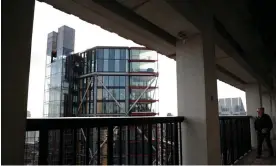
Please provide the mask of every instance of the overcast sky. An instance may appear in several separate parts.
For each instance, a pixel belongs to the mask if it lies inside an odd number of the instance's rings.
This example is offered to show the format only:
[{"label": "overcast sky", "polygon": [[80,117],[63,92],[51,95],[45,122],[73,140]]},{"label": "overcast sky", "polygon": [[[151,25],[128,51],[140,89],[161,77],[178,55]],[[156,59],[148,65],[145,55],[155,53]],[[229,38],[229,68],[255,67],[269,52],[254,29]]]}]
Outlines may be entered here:
[{"label": "overcast sky", "polygon": [[[96,25],[93,25],[81,20],[73,15],[69,15],[53,8],[47,4],[36,1],[34,20],[32,44],[31,62],[29,86],[28,109],[31,113],[31,117],[42,117],[43,108],[44,90],[45,66],[47,39],[47,34],[52,31],[57,31],[60,26],[66,25],[75,29],[75,52],[83,51],[94,46],[139,46],[139,45],[129,40],[124,39],[116,34],[108,32]],[[176,83],[176,65],[175,61],[166,57],[161,55],[159,58],[159,70],[160,74],[159,79],[159,110],[161,115],[165,115],[169,112],[176,116],[177,112]],[[230,97],[241,97],[245,106],[245,93],[218,80],[218,94],[219,98]]]}]

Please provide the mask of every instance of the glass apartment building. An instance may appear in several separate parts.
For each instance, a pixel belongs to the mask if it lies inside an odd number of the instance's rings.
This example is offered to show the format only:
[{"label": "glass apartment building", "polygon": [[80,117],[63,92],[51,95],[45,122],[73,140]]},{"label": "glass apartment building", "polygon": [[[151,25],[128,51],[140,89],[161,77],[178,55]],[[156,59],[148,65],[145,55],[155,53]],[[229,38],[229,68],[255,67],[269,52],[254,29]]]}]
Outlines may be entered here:
[{"label": "glass apartment building", "polygon": [[[63,34],[61,38],[58,33],[53,32],[48,35],[47,56],[45,88],[44,113],[44,117],[66,117],[87,116],[91,117],[108,116],[152,116],[158,114],[158,56],[157,52],[145,48],[133,47],[103,47],[101,46],[92,48],[80,53],[69,54],[73,51],[72,45],[62,42],[58,42],[63,38],[70,39]],[[92,153],[97,153],[97,142],[96,131],[92,131],[89,134],[78,130],[77,138],[74,134],[77,131],[71,130],[67,130],[62,133],[53,131],[49,133],[49,164],[56,164],[60,163],[67,164],[73,164],[75,159],[78,164],[84,164],[85,159],[84,148],[86,143],[84,138],[90,137],[91,143],[90,149]],[[132,164],[139,162],[134,160],[135,156],[134,144],[138,145],[140,149],[136,149],[140,158],[141,154],[142,137],[141,132],[141,126],[138,131],[134,128],[129,131],[129,138],[132,142],[130,145],[132,156],[130,159]],[[101,163],[92,160],[90,164],[107,164],[106,152],[106,143],[101,148]],[[106,139],[107,129],[101,129],[101,143]],[[59,152],[62,147],[64,161],[59,162]],[[73,142],[77,142],[77,146],[81,149],[74,155],[74,146]],[[63,136],[63,146],[59,146],[59,140],[61,133]],[[124,136],[127,141],[127,131],[123,129]],[[115,147],[114,157],[114,161],[116,164],[116,151]],[[156,144],[156,140],[152,140],[152,145]],[[154,133],[158,130],[152,129]],[[115,146],[118,146],[115,139]],[[72,40],[74,35],[70,35]],[[65,30],[60,32],[69,32]],[[148,131],[144,128],[145,133]],[[128,144],[126,140],[124,144]],[[146,150],[143,154],[147,154]],[[135,131],[137,137],[135,138]]]},{"label": "glass apartment building", "polygon": [[[134,116],[144,115],[149,116],[156,115],[158,112],[158,56],[157,52],[145,48],[129,47],[96,47],[76,55],[82,58],[80,61],[68,61],[68,65],[73,64],[84,72],[80,75],[75,75],[74,82],[68,86],[75,90],[68,99],[68,103],[73,98],[73,102],[79,104],[73,104],[73,115],[78,116]],[[138,133],[138,129],[132,128],[129,132],[129,138],[132,143],[129,144],[131,158],[129,158],[131,164],[140,163],[142,158],[142,137],[141,133]],[[116,161],[116,155],[118,158],[118,148],[117,150],[118,144],[115,138],[114,164]],[[92,161],[92,164],[107,164],[107,157],[102,157],[101,163],[96,163],[96,161]],[[101,156],[105,156],[106,156],[106,144],[104,144],[102,148]],[[101,140],[105,140],[107,130],[102,130]],[[124,141],[122,151],[123,155],[127,155],[125,149],[126,141]],[[127,139],[127,131],[123,129],[123,136]],[[97,151],[96,146],[93,146],[92,151]],[[152,144],[156,146],[156,140],[153,140]],[[85,160],[80,157],[79,160],[80,163]],[[144,128],[144,133],[148,132],[146,128]],[[156,128],[154,128],[151,132],[156,132]],[[147,155],[147,150],[145,150],[143,154]],[[92,141],[96,144],[96,138]],[[93,133],[91,133],[91,137],[93,138]],[[126,163],[126,157],[123,162]],[[135,156],[136,151],[139,153]],[[134,161],[137,156],[138,160]],[[135,131],[137,136],[135,139]],[[148,160],[146,156],[144,160]],[[144,142],[146,145],[148,142]],[[80,154],[79,156],[84,156]]]},{"label": "glass apartment building", "polygon": [[158,79],[158,54],[154,51],[143,48],[113,47],[96,47],[79,54],[84,59],[81,65],[83,68],[83,74],[79,78],[78,84],[79,88],[78,100],[81,105],[80,107],[75,107],[73,111],[75,115],[82,116],[127,116],[134,112],[158,112],[158,87],[157,83]]},{"label": "glass apartment building", "polygon": [[[63,117],[67,115],[64,112],[64,96],[70,92],[68,88],[69,82],[65,78],[65,72],[66,58],[71,55],[74,51],[75,35],[75,30],[67,26],[63,26],[58,28],[58,32],[54,31],[48,34],[47,39],[46,62],[45,74],[44,95],[44,102],[43,117]],[[60,137],[60,132],[56,131],[49,131],[49,158],[50,164],[57,164],[59,160],[59,151],[61,150],[59,145]],[[67,130],[63,132],[64,143],[63,147],[64,155],[67,156],[64,163],[69,164],[73,162],[73,147],[71,143],[73,139],[72,132],[73,131]]]},{"label": "glass apartment building", "polygon": [[48,34],[47,42],[46,59],[46,66],[44,94],[44,104],[43,117],[64,117],[64,94],[68,93],[68,83],[65,79],[65,61],[67,56],[74,52],[75,30],[67,26],[63,26],[58,28],[58,32],[52,32]]}]

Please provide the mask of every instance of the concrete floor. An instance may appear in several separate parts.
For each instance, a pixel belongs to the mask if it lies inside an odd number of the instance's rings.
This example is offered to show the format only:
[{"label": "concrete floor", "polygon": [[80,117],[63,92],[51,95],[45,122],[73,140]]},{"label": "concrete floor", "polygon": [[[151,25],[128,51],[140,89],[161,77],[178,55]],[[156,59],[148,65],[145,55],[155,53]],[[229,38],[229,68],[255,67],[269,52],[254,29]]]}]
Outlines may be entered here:
[{"label": "concrete floor", "polygon": [[[256,150],[254,150],[247,155],[236,163],[236,165],[276,165],[276,157],[268,157],[269,155],[268,149],[264,148],[263,154],[261,158],[260,159],[256,159]],[[274,152],[276,153],[276,141],[275,139],[272,143],[274,148]]]}]

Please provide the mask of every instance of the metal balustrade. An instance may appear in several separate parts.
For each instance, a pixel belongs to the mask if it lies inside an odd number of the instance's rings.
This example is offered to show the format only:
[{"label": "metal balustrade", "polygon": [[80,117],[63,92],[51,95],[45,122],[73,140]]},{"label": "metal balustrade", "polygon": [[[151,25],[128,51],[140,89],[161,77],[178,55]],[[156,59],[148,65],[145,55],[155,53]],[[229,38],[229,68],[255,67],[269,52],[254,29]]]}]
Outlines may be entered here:
[{"label": "metal balustrade", "polygon": [[[182,144],[181,125],[184,121],[184,117],[73,117],[75,118],[31,119],[27,119],[25,151],[25,164],[53,164],[104,165],[110,164],[123,165],[178,165],[182,164]],[[219,116],[220,126],[220,130],[221,158],[222,164],[233,164],[251,150],[250,120],[250,116]],[[81,132],[84,132],[85,138]]]},{"label": "metal balustrade", "polygon": [[222,116],[219,118],[220,122],[220,127],[221,149],[221,154],[222,164],[226,165],[230,164],[234,164],[236,161],[240,159],[251,150],[251,143],[250,122],[250,116]]},{"label": "metal balustrade", "polygon": [[[89,117],[75,117],[73,118],[58,118],[36,119],[27,119],[26,133],[26,140],[32,140],[32,143],[26,143],[25,150],[25,164],[54,164],[103,165],[110,165],[114,164],[119,165],[133,165],[137,164],[142,165],[178,165],[182,164],[181,124],[184,120],[184,117]],[[81,132],[85,132],[85,139]],[[34,135],[29,133],[34,132],[38,133]],[[105,145],[101,146],[102,142]],[[29,137],[36,137],[32,139]],[[107,141],[103,141],[107,138]]]}]

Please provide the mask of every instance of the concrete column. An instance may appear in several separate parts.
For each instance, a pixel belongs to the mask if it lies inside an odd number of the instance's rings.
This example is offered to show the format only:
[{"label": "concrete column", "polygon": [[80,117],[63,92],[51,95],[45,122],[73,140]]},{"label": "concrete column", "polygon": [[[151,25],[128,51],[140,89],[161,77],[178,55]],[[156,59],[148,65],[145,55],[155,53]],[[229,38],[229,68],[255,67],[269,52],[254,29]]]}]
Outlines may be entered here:
[{"label": "concrete column", "polygon": [[[262,95],[263,101],[263,106],[265,110],[265,113],[269,115],[271,118],[272,120],[272,99],[270,95],[271,94],[264,94]],[[273,130],[271,133],[271,138],[273,138]]]},{"label": "concrete column", "polygon": [[251,125],[250,123],[251,129],[251,143],[253,148],[257,148],[257,143],[256,132],[254,128],[254,122],[255,118],[257,115],[257,108],[261,107],[262,103],[262,98],[258,84],[250,84],[245,87],[246,96],[247,114],[248,116],[252,116],[251,121]]},{"label": "concrete column", "polygon": [[275,94],[274,96],[272,96],[271,100],[272,112],[272,116],[271,119],[272,117],[273,127],[272,131],[273,139],[276,139],[276,99]]},{"label": "concrete column", "polygon": [[185,165],[204,165],[211,164],[209,165],[221,164],[220,156],[220,146],[219,123],[217,91],[217,86],[214,45],[211,34],[205,36],[198,35],[188,39],[184,44],[182,41],[177,42],[176,49],[177,82],[178,112],[178,116],[185,116],[186,119],[182,127],[183,163]]},{"label": "concrete column", "polygon": [[265,113],[269,115],[270,117],[272,114],[271,103],[270,99],[270,95],[268,94],[264,94],[262,95],[263,101],[263,106],[265,110]]},{"label": "concrete column", "polygon": [[2,5],[4,6],[2,13],[3,18],[2,37],[2,68],[5,72],[2,72],[2,109],[1,116],[2,114],[1,160],[3,165],[24,165],[24,157],[25,129],[27,110],[28,86],[30,62],[33,20],[35,0],[29,0],[28,1],[18,0],[14,1],[4,1]]}]

